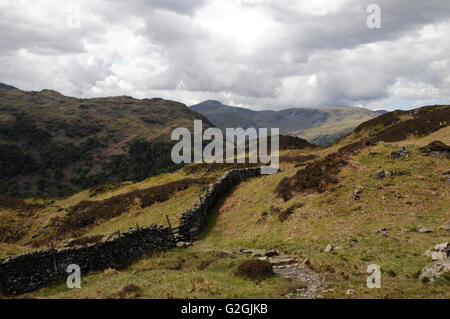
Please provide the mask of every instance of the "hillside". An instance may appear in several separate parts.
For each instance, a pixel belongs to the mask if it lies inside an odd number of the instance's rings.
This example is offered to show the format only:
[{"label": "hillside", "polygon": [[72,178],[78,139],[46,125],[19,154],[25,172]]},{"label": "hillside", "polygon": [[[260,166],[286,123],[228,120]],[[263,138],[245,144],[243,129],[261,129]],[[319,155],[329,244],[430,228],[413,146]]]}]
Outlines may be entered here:
[{"label": "hillside", "polygon": [[206,128],[210,125],[207,119],[191,110],[181,103],[156,98],[139,100],[124,96],[88,99],[82,99],[67,97],[55,91],[45,90],[38,92],[30,92],[0,88],[0,172],[1,176],[0,195],[17,196],[64,196],[83,189],[108,182],[131,180],[141,180],[150,176],[179,168],[170,159],[171,143],[168,136],[175,127],[192,127],[194,119],[203,119]]},{"label": "hillside", "polygon": [[[430,106],[414,110],[390,112],[360,125],[353,132],[327,148],[312,147],[300,141],[287,141],[280,154],[281,170],[278,174],[253,178],[234,188],[209,214],[207,225],[191,247],[173,249],[142,257],[120,269],[109,269],[83,275],[83,289],[68,290],[64,283],[54,285],[29,293],[28,297],[51,298],[307,298],[310,286],[315,286],[313,298],[450,298],[448,287],[448,272],[432,282],[419,278],[422,269],[431,263],[430,250],[437,245],[450,241],[450,126],[450,106]],[[247,166],[220,164],[191,164],[174,172],[155,176],[141,182],[104,185],[63,198],[45,201],[37,200],[1,199],[0,218],[1,241],[0,258],[50,246],[52,241],[55,247],[100,242],[132,227],[149,225],[153,223],[167,225],[166,213],[175,228],[182,212],[193,205],[196,198],[227,170]],[[258,258],[240,253],[243,249],[255,252],[273,249],[300,262],[280,269],[303,269],[320,277],[321,284],[317,286],[305,276],[294,279],[279,275],[257,282],[236,275],[236,269],[243,262]],[[366,287],[367,267],[371,264],[380,264],[382,285],[380,289],[370,289]],[[127,290],[131,285],[134,292],[128,295]]]},{"label": "hillside", "polygon": [[349,133],[358,125],[363,122],[378,116],[379,114],[363,108],[350,107],[310,108],[296,108],[279,111],[254,111],[243,108],[224,105],[217,101],[205,101],[205,102],[189,107],[193,110],[205,116],[216,126],[222,129],[229,127],[241,127],[246,128],[251,127],[280,128],[280,134],[291,135],[306,139],[311,143],[326,146],[331,144],[340,137]]}]

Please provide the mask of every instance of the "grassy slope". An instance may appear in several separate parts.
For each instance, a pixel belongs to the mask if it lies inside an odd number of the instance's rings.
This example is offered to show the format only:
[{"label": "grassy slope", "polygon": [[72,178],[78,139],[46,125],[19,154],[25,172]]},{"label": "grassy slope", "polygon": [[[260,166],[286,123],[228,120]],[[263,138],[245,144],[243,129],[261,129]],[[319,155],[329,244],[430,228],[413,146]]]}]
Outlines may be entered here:
[{"label": "grassy slope", "polygon": [[[283,177],[292,175],[299,169],[290,164],[283,164],[283,172],[276,175],[253,179],[237,187],[211,217],[210,226],[192,248],[164,253],[157,257],[146,257],[134,263],[128,268],[114,273],[112,277],[103,273],[91,274],[84,277],[84,289],[74,292],[67,290],[63,284],[41,290],[30,295],[40,297],[104,297],[126,285],[132,283],[143,288],[143,297],[259,297],[281,297],[280,292],[289,289],[289,284],[277,277],[259,285],[239,279],[233,275],[235,260],[220,256],[205,268],[190,265],[197,259],[211,261],[211,254],[242,248],[275,248],[295,256],[309,258],[314,269],[327,279],[329,286],[322,296],[328,298],[347,298],[346,290],[350,288],[356,291],[354,297],[361,298],[373,297],[380,298],[449,298],[448,279],[442,278],[433,284],[420,282],[416,277],[417,272],[431,262],[423,253],[436,244],[449,240],[449,234],[436,229],[450,219],[450,187],[440,180],[441,171],[448,168],[449,161],[422,156],[417,149],[435,139],[450,144],[450,128],[445,128],[424,138],[408,140],[397,145],[384,143],[368,148],[352,158],[351,164],[339,174],[340,183],[325,193],[319,194],[300,194],[286,203],[275,197],[273,191]],[[367,276],[366,267],[374,262],[382,267],[382,289],[367,289],[365,283]],[[271,206],[286,208],[300,202],[306,204],[283,223],[271,211]],[[381,168],[410,171],[411,175],[375,180],[370,177],[372,173]],[[398,145],[406,145],[413,153],[409,160],[392,160],[388,157],[391,151],[398,149]],[[351,198],[355,185],[364,186],[361,200],[356,201]],[[329,244],[344,246],[343,250],[325,254],[324,247]],[[419,225],[424,225],[433,230],[431,234],[421,234],[412,230]],[[372,231],[386,227],[391,235],[387,237],[376,236]],[[179,271],[169,269],[179,260],[185,260]],[[350,248],[349,243],[353,238],[359,241],[358,247]],[[379,152],[375,159],[368,156],[369,152]],[[270,212],[264,220],[261,215],[264,211]],[[325,154],[333,149],[319,151]]]},{"label": "grassy slope", "polygon": [[[90,186],[110,180],[123,180],[122,173],[125,165],[134,166],[122,159],[122,166],[105,169],[113,160],[114,156],[128,154],[127,143],[137,138],[142,138],[148,141],[160,140],[167,142],[173,129],[177,127],[186,127],[192,129],[194,119],[203,119],[205,128],[210,126],[208,120],[201,115],[192,111],[181,103],[160,99],[146,99],[140,100],[125,96],[87,99],[81,99],[64,96],[55,91],[45,90],[38,92],[17,91],[0,89],[0,147],[14,146],[19,154],[14,156],[12,152],[0,155],[0,170],[4,175],[0,181],[0,193],[11,195],[31,196],[36,194],[50,196],[71,194],[84,188],[72,180],[75,177],[85,182],[89,177],[94,180]],[[33,168],[26,170],[15,162],[22,160],[32,167],[30,155],[34,162]],[[101,178],[93,179],[97,174],[110,172],[110,179]],[[159,159],[154,154],[151,159],[155,162]],[[38,186],[46,181],[47,186]],[[144,177],[152,176],[141,172]]]},{"label": "grassy slope", "polygon": [[[236,263],[223,252],[243,248],[274,248],[291,255],[310,259],[313,268],[328,280],[329,286],[323,297],[346,297],[346,290],[352,287],[356,292],[355,297],[390,297],[394,298],[423,297],[449,298],[448,279],[444,278],[432,284],[421,283],[416,277],[417,272],[432,261],[423,255],[426,250],[450,239],[448,232],[438,231],[438,227],[450,220],[450,191],[448,185],[441,181],[441,171],[449,168],[449,161],[426,157],[419,153],[419,148],[437,139],[450,145],[450,128],[448,127],[422,138],[413,138],[397,143],[383,143],[367,148],[351,158],[350,163],[339,175],[340,183],[321,194],[299,194],[286,203],[275,197],[274,191],[282,177],[294,175],[298,169],[294,163],[282,163],[283,172],[276,175],[256,178],[240,185],[222,203],[211,217],[209,227],[193,247],[183,250],[174,250],[155,257],[144,257],[126,269],[115,272],[95,273],[83,277],[84,289],[75,292],[67,290],[63,284],[41,290],[30,295],[40,297],[105,297],[131,283],[143,288],[143,297],[280,297],[291,285],[276,277],[259,285],[239,279],[233,275]],[[118,229],[125,230],[137,222],[144,224],[164,220],[165,209],[171,214],[172,220],[201,190],[193,185],[168,201],[151,206],[138,215],[140,209],[134,208],[122,215],[92,229],[88,234],[103,234]],[[94,198],[98,200],[134,190],[186,177],[184,170],[171,174],[154,177],[142,183],[126,184],[122,187]],[[374,262],[382,267],[382,289],[366,289],[366,266]],[[323,156],[354,140],[356,136],[352,134],[329,148],[316,150],[285,150],[281,155],[301,155],[312,153]],[[409,171],[410,175],[377,180],[371,179],[371,174],[378,169],[391,169],[395,171]],[[287,221],[281,223],[271,207],[285,209],[298,203],[303,203]],[[405,144],[412,154],[408,160],[391,160],[388,154]],[[73,205],[90,196],[86,190],[54,205]],[[365,188],[360,199],[356,201],[351,198],[356,184]],[[326,244],[342,245],[344,250],[328,253],[323,252]],[[414,231],[417,225],[424,225],[433,230],[431,234],[421,234]],[[390,237],[376,236],[372,231],[387,227]],[[24,251],[20,245],[9,245],[0,248],[7,250]],[[356,238],[360,243],[356,248],[349,248],[349,241]],[[197,177],[203,176],[205,171],[195,172]],[[374,158],[368,157],[373,151],[378,153]],[[202,259],[205,264],[191,265]],[[45,219],[47,215],[41,211],[38,215]],[[270,212],[267,217],[261,216],[264,211]],[[359,132],[363,137],[372,132]]]}]

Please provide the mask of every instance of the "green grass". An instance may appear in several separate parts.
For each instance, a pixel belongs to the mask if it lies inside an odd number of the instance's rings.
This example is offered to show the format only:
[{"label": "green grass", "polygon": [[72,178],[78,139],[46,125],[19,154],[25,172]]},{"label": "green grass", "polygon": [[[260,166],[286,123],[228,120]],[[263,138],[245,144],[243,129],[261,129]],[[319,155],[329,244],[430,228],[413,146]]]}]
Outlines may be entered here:
[{"label": "green grass", "polygon": [[[224,253],[244,248],[265,249],[274,248],[290,256],[309,259],[314,270],[325,279],[328,286],[318,297],[327,298],[450,298],[448,275],[432,283],[422,283],[417,276],[418,272],[432,261],[423,253],[437,244],[450,240],[450,233],[438,230],[439,226],[450,221],[450,188],[441,178],[443,169],[449,169],[450,161],[423,156],[419,151],[420,147],[436,139],[450,144],[450,128],[445,128],[424,138],[412,138],[404,142],[395,144],[379,143],[350,158],[349,163],[339,174],[339,183],[331,186],[325,193],[301,193],[285,203],[275,196],[274,190],[283,177],[294,175],[298,169],[293,163],[282,164],[282,172],[275,175],[254,178],[235,187],[212,213],[207,227],[193,247],[185,250],[178,249],[142,258],[124,270],[100,272],[83,276],[83,289],[69,292],[63,284],[42,289],[29,295],[42,298],[105,298],[132,283],[142,289],[142,298],[278,298],[291,287],[282,278],[274,277],[259,284],[236,277],[234,273],[237,264],[243,257],[231,258]],[[155,204],[143,211],[135,209],[91,230],[90,235],[106,233],[135,226],[136,222],[143,225],[164,220],[166,211],[179,213],[195,199],[199,191],[195,186],[183,191],[167,202]],[[374,263],[380,265],[382,270],[382,289],[366,288],[367,266]],[[374,172],[381,169],[410,172],[406,175],[376,180],[371,177]],[[411,153],[409,160],[391,160],[389,154],[404,144]],[[285,222],[280,222],[276,211],[286,209],[300,203],[304,203]],[[328,244],[343,246],[343,250],[327,253],[323,250]],[[352,198],[356,184],[364,188],[359,201]],[[433,233],[423,234],[414,231],[419,224],[431,229]],[[386,237],[375,235],[374,231],[386,227],[390,235]],[[315,151],[323,156],[337,147]],[[352,239],[360,241],[356,247],[348,246]],[[129,185],[113,192],[123,192],[134,186]],[[355,295],[346,296],[347,289],[355,289]],[[289,155],[295,155],[298,151],[290,150]],[[368,154],[375,152],[376,156],[371,158]]]},{"label": "green grass", "polygon": [[248,298],[252,299],[267,298],[279,298],[292,287],[292,283],[287,282],[281,277],[276,275],[261,282],[257,282],[241,278],[235,275],[238,264],[248,259],[237,255],[233,256],[220,251],[201,252],[190,249],[176,249],[166,252],[156,253],[152,256],[144,257],[138,260],[125,269],[121,270],[107,270],[82,276],[82,288],[71,290],[63,283],[25,295],[29,297],[41,298],[107,298],[127,285],[133,284],[141,288],[141,298]]}]

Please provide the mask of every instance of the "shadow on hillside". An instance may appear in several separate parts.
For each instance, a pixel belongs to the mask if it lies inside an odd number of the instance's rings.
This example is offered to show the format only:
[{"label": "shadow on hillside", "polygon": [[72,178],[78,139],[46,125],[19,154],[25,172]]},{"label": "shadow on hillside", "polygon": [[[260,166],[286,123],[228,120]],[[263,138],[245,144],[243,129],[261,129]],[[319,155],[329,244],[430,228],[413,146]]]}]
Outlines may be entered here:
[{"label": "shadow on hillside", "polygon": [[214,227],[216,226],[218,217],[219,217],[219,210],[220,208],[223,204],[226,198],[227,197],[220,199],[216,206],[213,209],[208,216],[207,220],[207,224],[205,227],[198,236],[196,240],[202,240],[206,239],[211,232]]}]

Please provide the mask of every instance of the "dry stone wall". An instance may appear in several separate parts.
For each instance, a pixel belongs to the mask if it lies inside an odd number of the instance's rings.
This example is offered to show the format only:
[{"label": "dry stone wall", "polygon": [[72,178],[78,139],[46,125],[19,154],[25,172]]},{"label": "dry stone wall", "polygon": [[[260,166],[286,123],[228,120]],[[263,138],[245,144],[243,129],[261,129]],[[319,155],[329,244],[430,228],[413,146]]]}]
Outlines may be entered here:
[{"label": "dry stone wall", "polygon": [[261,169],[259,168],[248,168],[246,169],[241,169],[231,170],[227,172],[215,183],[209,185],[208,189],[196,202],[193,208],[191,208],[185,211],[180,218],[179,234],[182,241],[191,241],[195,239],[195,236],[199,234],[206,224],[208,215],[221,199],[225,197],[228,192],[235,186],[244,181],[250,178],[259,176]]},{"label": "dry stone wall", "polygon": [[98,271],[110,268],[118,268],[133,259],[145,253],[175,247],[177,241],[192,241],[206,225],[208,215],[214,207],[233,187],[246,180],[260,175],[260,168],[246,168],[227,171],[216,183],[209,185],[208,189],[196,202],[193,208],[184,211],[180,219],[179,233],[175,238],[170,227],[158,226],[154,225],[147,227],[132,229],[128,232],[120,234],[113,239],[99,243],[89,244],[83,247],[70,248],[61,250],[51,249],[33,252],[0,261],[0,291],[5,295],[15,295],[35,290],[44,286],[68,278],[67,267],[72,264],[78,265],[81,269],[81,273],[85,274],[91,271]]}]

